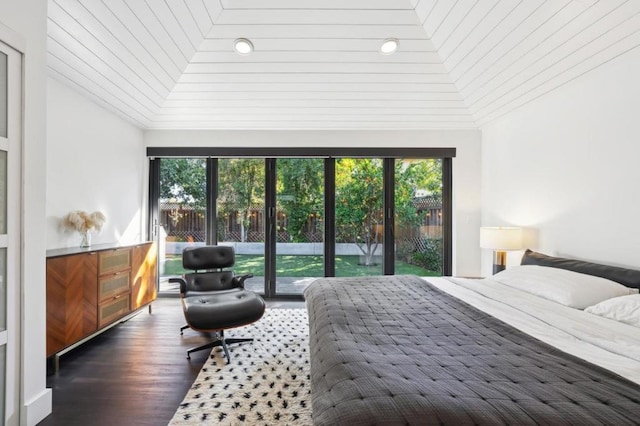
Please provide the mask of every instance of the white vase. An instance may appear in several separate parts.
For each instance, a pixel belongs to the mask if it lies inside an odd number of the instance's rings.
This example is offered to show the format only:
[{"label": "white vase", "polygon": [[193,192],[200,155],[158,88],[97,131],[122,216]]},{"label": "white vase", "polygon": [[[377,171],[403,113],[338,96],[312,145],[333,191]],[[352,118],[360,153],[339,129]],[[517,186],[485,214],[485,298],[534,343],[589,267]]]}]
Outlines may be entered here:
[{"label": "white vase", "polygon": [[80,247],[90,247],[91,245],[91,234],[89,231],[85,231],[80,233],[81,236]]}]

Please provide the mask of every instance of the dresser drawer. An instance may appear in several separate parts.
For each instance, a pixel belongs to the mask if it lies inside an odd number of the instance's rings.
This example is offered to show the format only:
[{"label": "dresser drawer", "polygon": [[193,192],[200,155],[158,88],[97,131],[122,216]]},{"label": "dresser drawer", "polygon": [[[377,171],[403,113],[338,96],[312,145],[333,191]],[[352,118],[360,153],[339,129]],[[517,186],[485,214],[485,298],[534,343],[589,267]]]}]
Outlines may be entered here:
[{"label": "dresser drawer", "polygon": [[99,252],[99,269],[98,274],[103,275],[110,274],[121,271],[128,270],[131,268],[131,248],[124,248],[122,249],[118,249]]},{"label": "dresser drawer", "polygon": [[98,310],[98,319],[99,327],[106,325],[124,316],[130,312],[129,303],[129,295],[128,293],[112,299],[114,300],[105,302],[99,305]]},{"label": "dresser drawer", "polygon": [[124,272],[118,272],[111,275],[98,277],[98,296],[99,302],[111,299],[121,294],[130,292],[130,275],[129,271]]}]

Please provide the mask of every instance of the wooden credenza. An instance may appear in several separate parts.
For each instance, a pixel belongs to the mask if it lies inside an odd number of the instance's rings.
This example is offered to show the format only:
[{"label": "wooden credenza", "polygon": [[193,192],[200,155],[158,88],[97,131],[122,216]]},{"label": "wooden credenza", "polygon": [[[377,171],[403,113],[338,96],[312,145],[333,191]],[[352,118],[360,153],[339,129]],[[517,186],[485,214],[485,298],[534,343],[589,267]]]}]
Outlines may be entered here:
[{"label": "wooden credenza", "polygon": [[47,323],[47,358],[52,356],[137,310],[151,303],[156,297],[157,265],[157,251],[155,243],[147,242],[128,246],[115,246],[111,244],[97,245],[87,249],[57,249],[47,251],[46,279]]}]

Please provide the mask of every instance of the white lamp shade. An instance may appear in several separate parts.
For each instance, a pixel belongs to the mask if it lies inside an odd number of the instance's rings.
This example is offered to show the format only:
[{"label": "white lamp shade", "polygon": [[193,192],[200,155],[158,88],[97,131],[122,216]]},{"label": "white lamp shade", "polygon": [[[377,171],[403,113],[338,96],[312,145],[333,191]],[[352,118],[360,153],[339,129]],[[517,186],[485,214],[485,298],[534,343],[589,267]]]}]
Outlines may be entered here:
[{"label": "white lamp shade", "polygon": [[481,248],[497,250],[517,250],[522,248],[522,229],[517,227],[482,227],[480,230],[480,244]]}]

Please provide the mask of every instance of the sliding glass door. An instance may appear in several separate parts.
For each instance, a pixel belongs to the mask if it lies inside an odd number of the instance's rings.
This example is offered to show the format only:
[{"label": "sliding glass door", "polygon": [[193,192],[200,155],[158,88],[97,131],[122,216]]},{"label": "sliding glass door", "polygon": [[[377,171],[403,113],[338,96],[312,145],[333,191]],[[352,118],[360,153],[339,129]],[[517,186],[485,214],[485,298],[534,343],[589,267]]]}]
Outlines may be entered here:
[{"label": "sliding glass door", "polygon": [[336,160],[335,175],[335,275],[340,277],[349,276],[381,275],[383,271],[383,213],[384,203],[383,160],[378,158],[342,158]]},{"label": "sliding glass door", "polygon": [[276,277],[275,294],[302,294],[307,285],[316,278],[324,276],[324,160],[309,158],[276,158],[276,207],[273,222],[276,237],[275,266]]},{"label": "sliding glass door", "polygon": [[443,204],[442,159],[408,159],[395,159],[394,175],[395,185],[394,195],[395,213],[394,242],[395,246],[395,274],[413,274],[421,276],[442,275],[444,254],[443,249]]},{"label": "sliding glass door", "polygon": [[216,240],[218,244],[233,246],[236,254],[236,263],[233,269],[242,274],[251,273],[255,275],[244,283],[246,288],[263,294],[265,283],[265,164],[264,159],[224,158],[218,160],[216,213],[217,217],[216,226],[217,231]]},{"label": "sliding glass door", "polygon": [[182,252],[185,247],[204,245],[206,241],[207,201],[207,170],[206,159],[196,158],[168,158],[162,160],[160,164],[158,214],[156,221],[159,258],[160,292],[179,292],[177,284],[169,284],[168,279],[173,276],[178,276],[185,272],[182,266]]},{"label": "sliding glass door", "polygon": [[[244,150],[221,149],[225,156],[201,158],[179,158],[170,149],[168,158],[155,158],[151,163],[150,212],[150,235],[159,240],[161,292],[178,292],[166,283],[168,277],[182,274],[181,253],[185,246],[216,244],[233,246],[236,253],[235,272],[255,275],[245,283],[247,288],[270,297],[299,297],[307,286],[318,277],[329,276],[343,277],[388,274],[451,275],[451,158],[452,150],[400,149],[394,157],[380,156],[396,150],[372,150],[370,157],[362,156],[369,151],[362,149],[358,157],[336,150],[336,156],[304,155],[315,151],[301,151],[302,155],[258,158],[243,156]],[[432,151],[440,155],[433,158],[425,157]]]}]

